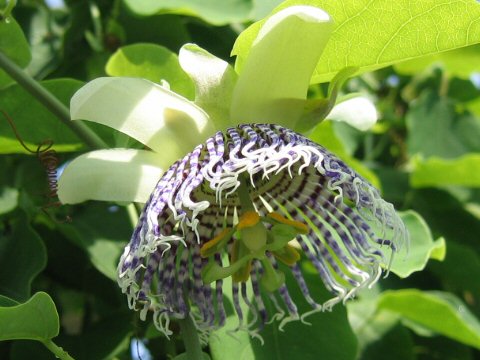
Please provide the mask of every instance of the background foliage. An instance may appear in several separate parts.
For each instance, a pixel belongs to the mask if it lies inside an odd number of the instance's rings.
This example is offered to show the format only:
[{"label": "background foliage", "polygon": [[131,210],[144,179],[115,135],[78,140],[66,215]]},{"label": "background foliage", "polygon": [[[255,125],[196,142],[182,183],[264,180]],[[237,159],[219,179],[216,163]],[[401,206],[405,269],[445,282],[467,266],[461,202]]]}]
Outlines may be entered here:
[{"label": "background foliage", "polygon": [[[366,60],[360,76],[350,79],[344,87],[344,93],[361,92],[374,98],[382,119],[370,132],[362,133],[342,123],[321,123],[310,136],[345,159],[382,188],[385,199],[404,212],[403,217],[417,246],[404,261],[395,262],[390,276],[345,306],[337,305],[332,312],[311,316],[311,326],[292,322],[281,333],[275,323],[262,331],[265,345],[241,332],[234,339],[222,329],[211,336],[207,351],[213,359],[385,359],[474,359],[480,357],[480,191],[480,47],[476,45],[386,66],[408,56],[380,46],[393,42],[379,34],[367,34],[378,41],[366,45],[351,37],[363,24],[391,18],[397,27],[407,20],[403,11],[418,13],[418,28],[459,26],[473,20],[455,16],[447,5],[445,23],[434,23],[419,7],[427,2],[395,1],[396,7],[386,7],[384,0],[371,2],[379,8],[334,35],[352,45],[346,55]],[[0,118],[0,299],[0,341],[0,359],[54,359],[43,343],[49,347],[52,339],[77,359],[117,359],[142,358],[169,359],[184,351],[178,329],[170,341],[130,310],[116,284],[116,262],[133,228],[124,204],[87,203],[72,207],[42,207],[56,200],[49,197],[44,163],[21,147],[7,121]],[[228,61],[235,38],[247,25],[266,16],[280,1],[227,0],[222,1],[68,0],[64,3],[23,0],[17,4],[9,21],[0,23],[0,49],[68,106],[71,95],[87,81],[100,76],[139,76],[155,81],[168,80],[174,90],[192,99],[194,87],[178,65],[175,54],[184,43],[193,42]],[[66,126],[0,70],[0,108],[12,118],[23,141],[33,149],[45,139],[52,139],[61,164],[87,150],[87,146]],[[435,50],[430,39],[418,44],[418,38],[400,37],[402,42],[416,42],[422,54],[450,47],[451,38],[438,37]],[[110,130],[89,124],[112,147],[129,141]],[[339,13],[334,2],[324,5],[337,21],[358,11],[353,7]],[[317,81],[329,79],[340,69],[334,62],[331,69],[317,68]],[[252,27],[234,52],[242,54],[256,30]],[[312,279],[312,291],[326,300],[329,296],[318,280]],[[326,92],[325,84],[311,86],[311,98]],[[337,49],[331,57],[343,62],[345,49]],[[480,42],[480,32],[475,39],[467,34],[465,44]],[[370,58],[376,56],[378,66],[372,66]],[[319,4],[323,1],[302,1]]]}]

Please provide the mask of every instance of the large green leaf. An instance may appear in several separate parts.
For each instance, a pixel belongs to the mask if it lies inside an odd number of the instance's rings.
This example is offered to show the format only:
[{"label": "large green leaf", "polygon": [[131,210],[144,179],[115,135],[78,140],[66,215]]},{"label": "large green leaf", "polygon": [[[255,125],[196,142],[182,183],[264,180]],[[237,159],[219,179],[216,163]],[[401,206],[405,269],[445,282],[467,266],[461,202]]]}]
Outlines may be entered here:
[{"label": "large green leaf", "polygon": [[164,47],[153,44],[136,44],[123,47],[117,50],[110,58],[106,66],[106,72],[111,76],[138,77],[147,79],[160,84],[160,80],[165,80],[169,83],[172,90],[190,99],[194,99],[194,85],[190,78],[182,69],[179,64],[177,55]]},{"label": "large green leaf", "polygon": [[442,237],[436,241],[433,240],[431,232],[428,226],[422,217],[417,213],[413,211],[408,211],[400,214],[402,220],[405,224],[410,236],[410,242],[409,246],[403,246],[395,256],[390,269],[395,274],[403,278],[407,277],[413,272],[423,270],[430,258],[434,258],[438,260],[443,260],[446,252],[445,241]]},{"label": "large green leaf", "polygon": [[414,289],[406,289],[408,290],[388,291],[383,294],[379,302],[379,309],[391,311],[397,313],[403,318],[427,329],[480,349],[480,323],[476,317],[469,311],[465,304],[452,294],[443,292],[424,292]]},{"label": "large green leaf", "polygon": [[156,0],[124,0],[124,2],[130,9],[130,10],[138,15],[147,16],[162,13],[172,13],[199,17],[212,24],[219,25],[235,22],[242,22],[248,19],[251,11],[253,7],[252,0]]},{"label": "large green leaf", "polygon": [[413,103],[408,112],[406,118],[409,135],[407,141],[408,150],[411,155],[420,154],[425,157],[436,156],[444,158],[454,158],[462,155],[468,152],[473,152],[480,151],[480,121],[468,113],[457,115],[454,102],[450,100],[440,96],[432,90],[427,90],[422,94],[420,98]]},{"label": "large green leaf", "polygon": [[[372,71],[402,61],[470,45],[480,42],[480,24],[477,20],[480,16],[480,5],[474,0],[451,0],[439,2],[435,0],[414,1],[408,0],[400,0],[393,3],[388,0],[343,0],[339,1],[319,0],[289,0],[280,5],[275,11],[294,5],[311,5],[320,7],[332,16],[336,25],[332,36],[318,64],[311,80],[312,83],[329,81],[343,68],[349,66],[358,66],[361,72]],[[237,56],[236,68],[241,69],[262,23],[255,23],[239,36],[232,53]]]},{"label": "large green leaf", "polygon": [[17,217],[12,222],[12,229],[10,234],[0,235],[0,261],[3,271],[0,271],[0,293],[7,296],[20,301],[26,301],[30,296],[31,288],[31,284],[34,278],[43,270],[46,265],[46,252],[45,247],[40,237],[30,226],[27,217],[24,213],[19,211]]},{"label": "large green leaf", "polygon": [[29,339],[43,341],[48,340],[57,336],[59,331],[59,320],[55,305],[49,295],[43,292],[38,292],[29,300],[25,303],[7,307],[0,307],[0,340]]},{"label": "large green leaf", "polygon": [[[23,68],[27,66],[31,59],[31,56],[28,43],[20,27],[14,19],[10,17],[8,20],[0,20],[0,52],[18,65]],[[4,71],[0,69],[0,89],[14,82]]]},{"label": "large green leaf", "polygon": [[474,46],[470,46],[446,52],[428,56],[400,63],[395,65],[395,70],[401,74],[414,75],[419,73],[426,68],[432,65],[439,65],[444,68],[448,75],[468,79],[473,72],[480,70],[480,48],[479,44]]},{"label": "large green leaf", "polygon": [[[320,357],[324,359],[349,360],[353,359],[357,351],[357,341],[348,323],[345,308],[341,305],[336,305],[331,312],[323,312],[312,315],[305,320],[312,325],[307,325],[297,320],[286,325],[283,332],[278,329],[279,323],[275,321],[266,325],[260,334],[264,341],[263,346],[257,338],[249,339],[248,333],[242,332],[230,335],[225,328],[215,332],[210,341],[211,354],[213,359],[225,359],[232,354],[236,354],[235,358],[243,360],[290,359],[316,360]],[[324,287],[318,276],[305,269],[304,275],[313,298],[320,302],[327,300],[333,296]],[[288,289],[301,314],[311,309],[305,301],[297,284],[289,272],[285,269]],[[271,302],[266,299],[265,303],[268,312],[273,315],[276,311]],[[227,325],[236,326],[236,318],[232,314],[228,319]]]},{"label": "large green leaf", "polygon": [[426,160],[416,160],[414,168],[410,180],[412,186],[418,188],[423,187],[456,185],[459,186],[480,187],[480,154],[476,153],[470,153],[455,159],[445,159],[433,157]]}]

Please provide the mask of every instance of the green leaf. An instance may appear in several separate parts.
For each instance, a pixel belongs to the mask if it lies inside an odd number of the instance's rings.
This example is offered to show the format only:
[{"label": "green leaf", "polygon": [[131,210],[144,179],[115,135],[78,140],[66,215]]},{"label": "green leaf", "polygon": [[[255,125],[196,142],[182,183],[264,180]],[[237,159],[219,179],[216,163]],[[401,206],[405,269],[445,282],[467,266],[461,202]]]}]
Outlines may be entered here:
[{"label": "green leaf", "polygon": [[3,187],[0,191],[0,215],[3,214],[7,213],[11,211],[16,208],[18,201],[18,195],[19,193],[17,189],[8,187]]},{"label": "green leaf", "polygon": [[12,299],[8,297],[1,295],[0,296],[0,307],[7,307],[14,306],[19,304],[19,302]]},{"label": "green leaf", "polygon": [[26,302],[15,306],[5,307],[0,307],[0,341],[4,340],[27,339],[42,341],[48,340],[57,336],[59,331],[59,319],[55,305],[49,295],[43,292],[38,292]]},{"label": "green leaf", "polygon": [[[6,20],[0,20],[0,51],[11,60],[21,67],[23,68],[27,66],[31,60],[31,56],[28,43],[19,25],[13,18],[10,17]],[[0,89],[14,82],[4,71],[0,69]]]},{"label": "green leaf", "polygon": [[462,155],[468,152],[473,152],[480,151],[480,121],[468,113],[462,114],[457,114],[455,108],[455,103],[447,98],[439,97],[433,90],[427,90],[420,97],[410,108],[406,116],[407,127],[409,132],[407,142],[408,150],[411,155],[419,154],[425,157],[436,156],[446,158],[454,158]]},{"label": "green leaf", "polygon": [[395,254],[390,270],[397,275],[403,278],[407,277],[414,272],[423,270],[427,264],[428,260],[434,256],[438,260],[443,260],[445,253],[445,240],[442,238],[436,241],[433,240],[431,232],[428,226],[422,217],[417,213],[413,211],[408,211],[400,214],[402,220],[405,224],[410,235],[410,244],[407,250],[407,246],[403,246],[399,253]]},{"label": "green leaf", "polygon": [[[315,313],[306,319],[312,326],[306,325],[299,321],[294,321],[286,324],[283,332],[279,330],[277,321],[267,324],[260,334],[264,341],[263,346],[257,338],[249,339],[248,333],[241,331],[229,335],[225,328],[215,332],[209,341],[213,360],[228,358],[229,354],[236,354],[236,359],[247,360],[253,359],[258,360],[276,359],[280,360],[293,359],[311,360],[320,358],[341,360],[354,359],[357,349],[357,341],[348,323],[345,307],[338,305],[330,312]],[[317,301],[321,303],[333,297],[324,287],[317,275],[305,270],[304,275],[312,296]],[[312,309],[303,299],[303,295],[288,269],[284,268],[288,288],[291,296],[297,305],[300,314]],[[275,314],[275,308],[265,295],[265,304],[269,314]],[[236,326],[236,316],[230,315],[227,320],[227,326]]]},{"label": "green leaf", "polygon": [[[326,82],[330,80],[343,68],[349,66],[358,66],[361,72],[372,71],[402,61],[466,46],[480,42],[480,24],[477,20],[480,16],[480,6],[475,0],[447,1],[427,0],[419,2],[413,2],[409,0],[400,0],[393,3],[388,0],[344,0],[340,1],[318,0],[288,0],[277,7],[274,12],[291,5],[311,5],[320,7],[331,15],[335,22],[334,32],[321,58],[311,79],[311,83]],[[241,68],[261,25],[256,22],[239,36],[232,53],[237,56],[237,70]]]},{"label": "green leaf", "polygon": [[0,235],[0,263],[4,271],[0,271],[0,293],[17,300],[24,301],[30,297],[32,280],[46,267],[46,252],[44,244],[38,234],[33,230],[29,224],[27,216],[22,212],[17,212],[18,216],[12,221],[12,230],[10,234]]},{"label": "green leaf", "polygon": [[474,45],[441,53],[403,62],[395,65],[395,69],[398,73],[406,75],[414,75],[433,65],[440,65],[447,73],[450,77],[459,77],[467,80],[473,72],[480,71],[480,46]]},{"label": "green leaf", "polygon": [[434,157],[424,160],[417,159],[414,163],[414,168],[410,180],[411,185],[416,188],[436,186],[447,186],[452,185],[474,187],[480,187],[480,154],[476,153],[470,153],[458,158],[450,160]]},{"label": "green leaf", "polygon": [[165,79],[170,85],[170,89],[190,99],[195,97],[194,86],[188,75],[182,69],[179,64],[177,55],[166,48],[155,44],[135,44],[123,47],[117,50],[110,58],[106,66],[106,71],[108,75],[113,76],[136,77],[144,78],[152,81],[158,83]]},{"label": "green leaf", "polygon": [[[54,149],[57,151],[72,151],[82,148],[81,142],[73,132],[34,98],[18,85],[14,85],[0,91],[0,109],[2,109],[7,113],[14,123],[20,136],[24,141],[32,150],[36,150],[37,145],[49,138],[54,141]],[[82,82],[70,79],[57,79],[42,82],[42,85],[68,106],[71,96],[82,86]],[[7,121],[1,118],[0,125],[0,154],[26,152],[15,137],[13,132]]]},{"label": "green leaf", "polygon": [[62,37],[64,29],[62,23],[59,23],[57,17],[53,15],[51,10],[47,7],[36,6],[35,8],[31,5],[17,2],[15,9],[15,15],[24,32],[30,46],[31,56],[32,59],[26,69],[27,73],[38,79],[42,79],[58,67],[62,57]]},{"label": "green leaf", "polygon": [[464,300],[475,312],[480,317],[480,282],[477,280],[480,279],[480,255],[477,249],[470,246],[460,244],[454,241],[447,242],[448,254],[443,262],[434,262],[429,266],[429,270],[433,272],[441,282],[446,290],[462,295]]},{"label": "green leaf", "polygon": [[[92,203],[83,213],[75,216],[74,225],[70,224],[59,224],[59,230],[69,239],[78,246],[85,250],[95,268],[115,282],[117,278],[117,267],[118,261],[123,249],[131,234],[132,229],[125,208],[116,206],[110,206],[103,203]],[[100,217],[102,221],[97,221]]]},{"label": "green leaf", "polygon": [[385,292],[379,302],[379,309],[388,310],[397,313],[406,319],[437,333],[448,337],[463,343],[480,349],[480,323],[468,309],[465,304],[452,294],[443,292],[424,292],[414,289],[406,289],[408,290],[389,291]]},{"label": "green leaf", "polygon": [[[175,356],[176,357],[172,359],[174,360],[189,360],[188,355],[187,353],[182,353],[182,354]],[[203,360],[209,360],[211,359],[209,355],[206,353],[202,352],[202,356]]]},{"label": "green leaf", "polygon": [[162,13],[171,13],[199,17],[212,24],[217,25],[238,22],[243,22],[248,19],[253,6],[253,0],[159,0],[155,1],[149,0],[124,0],[124,3],[128,6],[131,11],[140,16],[147,16]]}]

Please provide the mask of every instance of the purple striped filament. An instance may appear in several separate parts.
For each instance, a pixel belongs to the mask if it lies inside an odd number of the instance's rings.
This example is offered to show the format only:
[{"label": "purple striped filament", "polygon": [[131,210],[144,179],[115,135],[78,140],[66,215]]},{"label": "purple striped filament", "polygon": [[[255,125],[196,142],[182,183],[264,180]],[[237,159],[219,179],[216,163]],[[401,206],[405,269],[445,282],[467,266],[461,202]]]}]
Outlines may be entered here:
[{"label": "purple striped filament", "polygon": [[[276,125],[248,124],[218,132],[170,167],[159,181],[144,208],[132,237],[120,260],[118,280],[131,308],[139,310],[143,320],[150,311],[158,329],[167,335],[171,334],[169,326],[171,320],[191,317],[200,331],[208,331],[225,325],[224,291],[230,292],[239,323],[237,329],[247,329],[254,337],[266,322],[280,320],[280,327],[290,320],[302,319],[312,313],[331,308],[334,304],[352,297],[359,289],[375,284],[392,255],[408,240],[408,233],[391,204],[383,200],[375,188],[338,158],[322,147],[294,131]],[[285,283],[280,283],[266,292],[263,280],[268,274],[279,273],[279,264],[282,260],[275,251],[266,250],[250,258],[247,277],[233,276],[231,288],[225,289],[222,277],[215,278],[208,283],[203,281],[207,267],[226,269],[238,260],[234,255],[238,232],[234,231],[247,210],[240,198],[241,181],[244,181],[252,209],[264,220],[273,212],[295,223],[305,223],[307,231],[295,235],[295,245],[302,259],[311,263],[325,286],[332,294],[332,299],[321,305],[311,296],[300,265],[294,261],[284,268],[291,272],[312,311],[300,315]],[[228,231],[224,229],[233,229],[218,250],[208,256],[204,255],[205,245]],[[271,301],[277,313],[267,314],[264,300]],[[253,314],[255,320],[248,322],[244,312],[247,307]],[[248,297],[247,288],[251,289],[252,296]],[[267,233],[272,225],[266,224]]]}]

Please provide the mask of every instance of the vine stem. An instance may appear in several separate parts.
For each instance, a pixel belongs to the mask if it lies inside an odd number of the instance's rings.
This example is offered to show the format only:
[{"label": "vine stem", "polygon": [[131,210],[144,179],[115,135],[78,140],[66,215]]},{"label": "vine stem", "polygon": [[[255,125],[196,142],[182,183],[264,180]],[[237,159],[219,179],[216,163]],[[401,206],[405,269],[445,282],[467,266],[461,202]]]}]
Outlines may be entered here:
[{"label": "vine stem", "polygon": [[76,360],[68,354],[65,350],[57,345],[51,340],[49,339],[50,340],[42,341],[42,342],[45,346],[49,350],[58,358],[64,360]]},{"label": "vine stem", "polygon": [[3,53],[0,50],[0,67],[13,79],[49,110],[53,114],[57,117],[77,134],[78,137],[82,140],[90,147],[94,149],[99,149],[109,147],[102,139],[83,123],[78,121],[71,121],[70,116],[69,109],[52,94],[11,60]]},{"label": "vine stem", "polygon": [[187,315],[184,319],[178,320],[180,327],[182,337],[186,350],[187,358],[190,360],[204,360],[201,346],[196,327],[191,317]]}]

